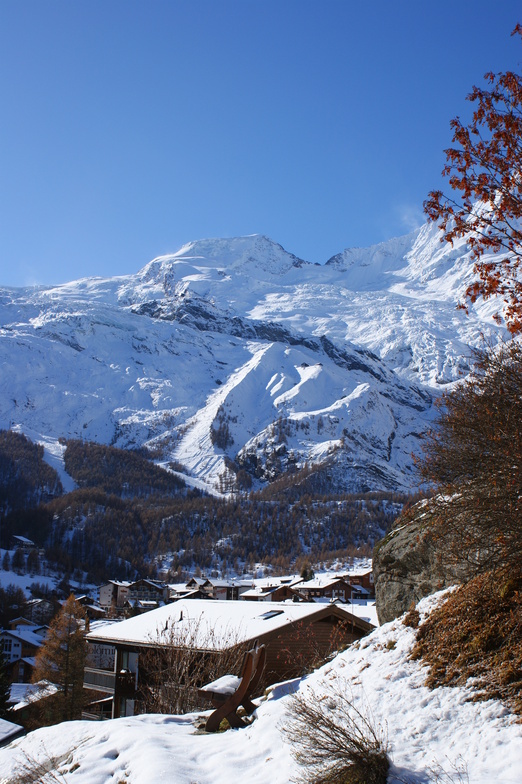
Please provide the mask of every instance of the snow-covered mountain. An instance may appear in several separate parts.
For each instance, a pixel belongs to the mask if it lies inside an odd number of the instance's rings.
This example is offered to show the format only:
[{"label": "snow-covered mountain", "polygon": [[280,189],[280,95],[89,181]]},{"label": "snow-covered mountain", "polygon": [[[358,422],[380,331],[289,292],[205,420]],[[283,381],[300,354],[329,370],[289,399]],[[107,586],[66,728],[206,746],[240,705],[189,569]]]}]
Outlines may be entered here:
[{"label": "snow-covered mountain", "polygon": [[62,438],[82,438],[127,448],[147,445],[165,465],[174,460],[191,480],[216,492],[266,481],[291,466],[323,462],[334,486],[347,489],[409,487],[414,483],[410,454],[418,449],[419,438],[432,417],[432,402],[442,389],[469,371],[470,347],[481,345],[483,336],[493,344],[505,334],[491,319],[496,303],[473,308],[468,316],[455,308],[473,271],[466,244],[444,245],[435,226],[426,226],[406,236],[366,249],[348,249],[321,265],[303,262],[263,235],[188,243],[176,253],[155,259],[136,274],[115,278],[89,278],[54,287],[0,289],[0,428],[16,428],[50,448]]}]

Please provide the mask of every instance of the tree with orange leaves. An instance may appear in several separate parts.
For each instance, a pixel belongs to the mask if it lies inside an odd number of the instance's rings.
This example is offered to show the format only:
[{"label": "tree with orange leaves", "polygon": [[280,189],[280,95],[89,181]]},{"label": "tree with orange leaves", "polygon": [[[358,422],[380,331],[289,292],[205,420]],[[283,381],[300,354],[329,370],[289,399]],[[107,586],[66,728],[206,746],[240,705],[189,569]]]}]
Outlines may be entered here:
[{"label": "tree with orange leaves", "polygon": [[[474,87],[466,99],[475,104],[472,121],[465,126],[458,117],[452,120],[453,141],[457,146],[445,150],[447,162],[442,173],[449,178],[449,184],[455,193],[447,196],[440,191],[432,191],[423,206],[429,220],[438,222],[443,232],[442,239],[451,243],[458,238],[465,238],[472,250],[476,279],[466,288],[465,297],[471,303],[498,295],[504,300],[505,306],[503,314],[508,329],[513,335],[522,332],[522,125],[522,77],[514,72],[486,73],[487,88]],[[522,25],[518,24],[512,34],[522,36]],[[501,315],[497,313],[496,320],[501,321]]]}]

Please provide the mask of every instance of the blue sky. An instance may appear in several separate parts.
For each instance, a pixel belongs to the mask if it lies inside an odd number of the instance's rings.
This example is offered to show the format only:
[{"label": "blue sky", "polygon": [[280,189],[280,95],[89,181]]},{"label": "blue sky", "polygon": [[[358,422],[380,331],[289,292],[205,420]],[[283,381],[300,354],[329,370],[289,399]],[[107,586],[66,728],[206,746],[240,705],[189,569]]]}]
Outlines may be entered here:
[{"label": "blue sky", "polygon": [[155,256],[171,252],[193,239],[263,233],[303,259],[321,263],[347,247],[368,245],[405,233],[422,222],[422,203],[429,190],[442,186],[443,148],[451,143],[450,118],[469,112],[465,97],[486,71],[521,70],[522,46],[509,34],[522,16],[521,0],[439,0],[429,3],[418,0],[39,0],[0,0],[0,285],[49,284],[91,275],[117,275],[135,272]]}]

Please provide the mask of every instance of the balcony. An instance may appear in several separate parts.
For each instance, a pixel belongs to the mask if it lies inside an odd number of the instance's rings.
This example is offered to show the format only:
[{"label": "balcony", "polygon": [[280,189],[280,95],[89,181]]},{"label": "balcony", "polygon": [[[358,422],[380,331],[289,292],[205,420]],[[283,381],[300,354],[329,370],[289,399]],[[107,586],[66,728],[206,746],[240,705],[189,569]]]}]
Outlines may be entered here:
[{"label": "balcony", "polygon": [[116,674],[113,672],[105,670],[100,670],[86,667],[84,671],[84,688],[100,691],[110,694],[114,694],[116,682]]},{"label": "balcony", "polygon": [[136,674],[127,670],[122,670],[116,674],[116,688],[118,696],[128,699],[132,699],[135,697],[136,687]]}]

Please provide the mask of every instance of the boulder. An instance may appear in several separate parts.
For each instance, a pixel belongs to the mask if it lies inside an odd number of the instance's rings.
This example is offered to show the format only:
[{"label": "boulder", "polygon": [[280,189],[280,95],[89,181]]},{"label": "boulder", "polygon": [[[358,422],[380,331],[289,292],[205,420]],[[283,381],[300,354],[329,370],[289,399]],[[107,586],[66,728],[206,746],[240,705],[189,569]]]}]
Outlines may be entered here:
[{"label": "boulder", "polygon": [[400,518],[396,527],[389,532],[385,538],[376,544],[373,554],[373,571],[376,595],[376,605],[379,622],[384,623],[394,619],[408,610],[412,604],[440,589],[462,582],[464,576],[462,568],[448,562],[433,536],[421,503],[413,519]]}]

